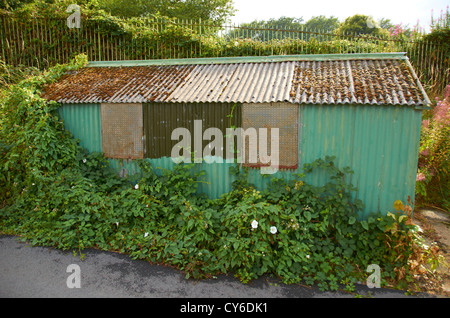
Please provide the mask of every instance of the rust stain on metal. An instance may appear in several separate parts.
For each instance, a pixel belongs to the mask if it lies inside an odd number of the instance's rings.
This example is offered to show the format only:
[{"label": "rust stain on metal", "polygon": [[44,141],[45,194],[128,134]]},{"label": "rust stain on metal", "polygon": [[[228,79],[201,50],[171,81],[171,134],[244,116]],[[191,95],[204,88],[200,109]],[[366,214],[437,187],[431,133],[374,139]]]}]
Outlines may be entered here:
[{"label": "rust stain on metal", "polygon": [[143,132],[143,119],[142,104],[117,104],[101,103],[102,130],[102,148],[106,158],[134,159],[140,159],[144,158]]},{"label": "rust stain on metal", "polygon": [[193,65],[185,65],[183,66],[146,66],[124,67],[90,67],[84,68],[73,74],[69,74],[64,76],[57,82],[48,86],[44,92],[43,97],[47,99],[63,102],[70,102],[74,103],[87,102],[141,102],[152,101],[166,97],[171,94],[178,84],[182,82],[195,66]]},{"label": "rust stain on metal", "polygon": [[349,61],[318,61],[298,62],[294,72],[293,84],[290,95],[294,101],[302,103],[328,104],[343,103],[372,104],[400,104],[404,105],[423,104],[425,97],[416,84],[410,69],[404,61],[396,60],[351,60]]}]

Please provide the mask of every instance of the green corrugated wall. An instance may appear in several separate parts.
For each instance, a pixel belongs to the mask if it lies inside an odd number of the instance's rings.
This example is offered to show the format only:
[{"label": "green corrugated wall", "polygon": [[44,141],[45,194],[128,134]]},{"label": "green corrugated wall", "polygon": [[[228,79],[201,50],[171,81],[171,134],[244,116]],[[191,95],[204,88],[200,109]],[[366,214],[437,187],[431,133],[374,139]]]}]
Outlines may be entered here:
[{"label": "green corrugated wall", "polygon": [[[300,106],[301,137],[299,142],[301,146],[300,163],[307,163],[327,155],[336,156],[335,165],[340,168],[348,166],[355,171],[350,181],[358,188],[357,195],[364,203],[366,207],[364,214],[377,211],[384,213],[392,209],[393,202],[399,199],[406,203],[409,195],[414,200],[422,111],[412,107],[398,106],[346,105],[335,105],[331,106],[318,105],[314,106]],[[324,178],[317,175],[310,176],[308,181],[318,183]]]},{"label": "green corrugated wall", "polygon": [[90,152],[102,152],[101,117],[100,104],[64,104],[58,109],[58,113],[64,120],[65,128],[72,133],[75,138],[80,140],[80,145],[85,148]]},{"label": "green corrugated wall", "polygon": [[[294,172],[299,172],[304,163],[308,163],[326,156],[336,156],[335,164],[339,168],[349,167],[355,171],[350,181],[359,188],[355,195],[365,203],[365,209],[361,213],[361,217],[377,211],[384,213],[392,209],[393,202],[399,199],[406,203],[409,195],[414,201],[414,195],[422,112],[413,107],[368,105],[299,105],[299,170],[280,171],[272,176],[291,178]],[[59,111],[65,121],[66,128],[90,151],[101,151],[101,124],[99,104],[83,104],[75,105],[65,104]],[[214,198],[231,190],[231,183],[234,179],[229,173],[230,164],[215,163],[211,164],[202,163],[202,167],[206,172],[206,183],[199,183],[199,190]],[[135,162],[128,160],[110,159],[111,165],[122,175],[139,171]],[[265,188],[268,180],[262,176],[259,169],[250,169],[249,180],[261,189]],[[155,168],[171,169],[174,164],[170,157],[148,159]],[[323,184],[327,178],[317,172],[311,175],[307,175],[305,181],[318,185]]]}]

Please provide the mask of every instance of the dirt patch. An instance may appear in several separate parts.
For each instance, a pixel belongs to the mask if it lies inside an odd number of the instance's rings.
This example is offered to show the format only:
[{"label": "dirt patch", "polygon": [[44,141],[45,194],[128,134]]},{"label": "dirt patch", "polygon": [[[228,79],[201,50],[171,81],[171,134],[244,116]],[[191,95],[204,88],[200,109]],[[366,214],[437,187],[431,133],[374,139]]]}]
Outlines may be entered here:
[{"label": "dirt patch", "polygon": [[[431,288],[429,287],[433,284],[428,284],[427,291],[440,297],[450,297],[450,216],[450,212],[441,209],[428,207],[422,207],[416,210],[413,215],[413,221],[421,228],[423,237],[426,245],[431,246],[433,243],[437,245],[444,260],[437,269],[438,272],[442,274],[442,280],[437,286],[435,285]],[[428,282],[422,282],[426,285]]]}]

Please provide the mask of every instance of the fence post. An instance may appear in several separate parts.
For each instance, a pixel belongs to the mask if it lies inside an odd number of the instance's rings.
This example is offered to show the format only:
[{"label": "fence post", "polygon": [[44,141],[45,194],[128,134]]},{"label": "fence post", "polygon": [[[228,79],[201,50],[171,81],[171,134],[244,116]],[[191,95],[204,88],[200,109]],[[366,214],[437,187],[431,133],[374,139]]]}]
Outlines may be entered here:
[{"label": "fence post", "polygon": [[6,55],[6,35],[6,31],[4,25],[4,16],[2,15],[0,15],[0,39],[2,59],[3,60],[5,64],[7,64]]}]

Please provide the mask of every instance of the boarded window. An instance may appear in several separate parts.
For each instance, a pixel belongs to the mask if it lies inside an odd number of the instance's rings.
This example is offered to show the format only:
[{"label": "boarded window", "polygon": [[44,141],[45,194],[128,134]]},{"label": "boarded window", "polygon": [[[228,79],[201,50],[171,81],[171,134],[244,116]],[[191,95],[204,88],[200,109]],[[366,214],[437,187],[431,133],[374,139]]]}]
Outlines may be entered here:
[{"label": "boarded window", "polygon": [[[200,153],[198,157],[202,157],[205,148],[214,141],[214,137],[203,140],[205,131],[209,128],[216,128],[221,132],[223,137],[222,146],[222,155],[226,155],[226,129],[232,127],[241,127],[241,105],[229,103],[150,103],[144,105],[144,121],[146,145],[146,157],[151,158],[171,157],[172,150],[179,142],[179,140],[171,140],[172,132],[177,128],[185,128],[190,131],[191,139],[191,144],[190,151],[194,152],[194,138],[198,138],[194,129],[194,120],[201,120],[201,132],[200,138],[202,141]],[[217,155],[213,147],[211,154],[213,156]]]},{"label": "boarded window", "polygon": [[101,107],[102,135],[102,146],[105,157],[110,158],[135,159],[140,159],[144,157],[143,126],[143,113],[142,104],[125,104],[103,103]]},{"label": "boarded window", "polygon": [[[250,167],[258,167],[269,166],[268,159],[278,158],[278,165],[279,169],[296,169],[298,166],[298,105],[286,103],[266,103],[262,104],[244,104],[242,108],[242,116],[243,128],[246,133],[244,144],[244,152],[243,165]],[[272,136],[273,132],[272,128],[278,128],[278,153],[274,144],[272,146]],[[251,138],[249,132],[253,127],[256,131],[258,136],[257,143],[251,142]],[[266,128],[267,136],[262,144],[260,143],[261,139],[261,132],[260,128]],[[256,151],[256,161],[251,157]],[[265,145],[267,150],[262,151]]]}]

